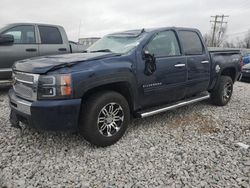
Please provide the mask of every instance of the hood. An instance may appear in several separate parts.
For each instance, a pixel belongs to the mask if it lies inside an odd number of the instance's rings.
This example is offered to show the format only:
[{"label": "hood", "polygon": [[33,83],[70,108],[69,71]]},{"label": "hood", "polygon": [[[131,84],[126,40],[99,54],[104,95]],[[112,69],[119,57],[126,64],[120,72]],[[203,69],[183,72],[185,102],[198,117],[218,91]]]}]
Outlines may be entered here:
[{"label": "hood", "polygon": [[63,67],[67,67],[72,66],[75,64],[84,62],[89,61],[97,60],[101,59],[108,58],[120,55],[121,54],[107,53],[77,53],[73,54],[56,55],[52,56],[46,56],[18,61],[13,65],[13,70],[16,71],[39,74],[44,74],[52,70],[55,70]]},{"label": "hood", "polygon": [[250,63],[249,63],[245,65],[244,64],[243,69],[250,69]]}]

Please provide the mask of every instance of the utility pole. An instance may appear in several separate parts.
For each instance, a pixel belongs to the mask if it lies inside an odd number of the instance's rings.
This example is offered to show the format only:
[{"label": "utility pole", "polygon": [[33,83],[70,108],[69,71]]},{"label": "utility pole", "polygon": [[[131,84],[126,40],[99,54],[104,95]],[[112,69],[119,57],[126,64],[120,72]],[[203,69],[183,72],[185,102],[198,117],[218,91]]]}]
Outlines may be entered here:
[{"label": "utility pole", "polygon": [[223,29],[222,31],[223,28],[223,24],[225,23],[226,24],[229,22],[225,22],[224,23],[224,18],[228,18],[229,16],[222,15],[221,18],[220,27],[218,37],[218,41],[220,41],[221,36],[223,32]]},{"label": "utility pole", "polygon": [[213,30],[212,37],[211,46],[213,47],[217,47],[216,40],[216,34],[217,24],[221,24],[220,25],[218,36],[217,41],[219,41],[223,32],[222,30],[223,28],[223,24],[227,24],[229,22],[224,22],[224,18],[228,18],[230,16],[221,15],[218,15],[214,16],[210,16],[215,19],[213,21],[209,21],[213,23]]},{"label": "utility pole", "polygon": [[81,19],[79,25],[78,38],[78,43],[80,38],[81,32],[81,27],[82,21]]},{"label": "utility pole", "polygon": [[210,22],[214,22],[213,31],[211,43],[211,47],[215,46],[214,45],[214,41],[215,37],[216,28],[218,17],[218,15],[214,16],[210,16],[213,18],[214,17],[215,18],[214,21],[210,21]]}]

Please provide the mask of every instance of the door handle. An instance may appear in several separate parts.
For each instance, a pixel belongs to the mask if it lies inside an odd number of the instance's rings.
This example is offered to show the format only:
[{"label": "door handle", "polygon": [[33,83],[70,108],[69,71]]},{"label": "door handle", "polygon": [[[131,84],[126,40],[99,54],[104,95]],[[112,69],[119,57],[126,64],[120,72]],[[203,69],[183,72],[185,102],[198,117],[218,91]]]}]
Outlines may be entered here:
[{"label": "door handle", "polygon": [[208,64],[210,62],[208,61],[203,61],[200,63],[204,64]]},{"label": "door handle", "polygon": [[67,49],[65,48],[59,48],[58,51],[67,51]]},{"label": "door handle", "polygon": [[34,48],[29,48],[25,50],[28,52],[36,52],[38,50]]},{"label": "door handle", "polygon": [[175,67],[179,68],[184,67],[187,65],[185,64],[176,64]]}]

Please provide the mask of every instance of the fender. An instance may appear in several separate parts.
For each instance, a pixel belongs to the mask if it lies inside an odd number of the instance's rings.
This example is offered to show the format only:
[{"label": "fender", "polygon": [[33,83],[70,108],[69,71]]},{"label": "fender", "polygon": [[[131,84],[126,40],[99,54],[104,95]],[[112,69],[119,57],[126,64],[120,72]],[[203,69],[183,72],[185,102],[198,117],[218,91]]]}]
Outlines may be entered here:
[{"label": "fender", "polygon": [[240,53],[241,52],[235,51],[231,51],[233,52],[228,51],[230,52],[210,52],[210,58],[212,62],[211,69],[211,79],[208,90],[211,91],[215,88],[216,88],[217,84],[220,80],[221,76],[224,75],[233,76],[229,74],[224,70],[233,69],[235,73],[233,80],[235,82],[239,76],[241,71],[240,60],[241,60]]},{"label": "fender", "polygon": [[223,73],[225,70],[232,69],[234,70],[236,75],[235,74],[235,79],[233,81],[234,83],[239,75],[238,73],[237,75],[237,70],[235,66],[231,66],[229,67],[224,67],[223,69],[219,69],[221,70],[217,73],[215,75],[213,78],[211,83],[209,87],[209,91],[210,91],[214,90],[217,86],[220,80],[221,76],[225,75]]},{"label": "fender", "polygon": [[128,87],[130,93],[128,94],[131,96],[131,100],[133,107],[134,110],[139,108],[138,99],[138,92],[135,75],[130,71],[126,70],[128,71],[121,71],[123,72],[118,71],[111,74],[110,73],[96,76],[94,73],[90,74],[89,78],[87,79],[80,79],[83,80],[76,84],[74,88],[75,96],[77,98],[81,98],[88,92],[96,88],[101,89],[105,90],[106,86],[109,85],[122,83],[126,83]]}]

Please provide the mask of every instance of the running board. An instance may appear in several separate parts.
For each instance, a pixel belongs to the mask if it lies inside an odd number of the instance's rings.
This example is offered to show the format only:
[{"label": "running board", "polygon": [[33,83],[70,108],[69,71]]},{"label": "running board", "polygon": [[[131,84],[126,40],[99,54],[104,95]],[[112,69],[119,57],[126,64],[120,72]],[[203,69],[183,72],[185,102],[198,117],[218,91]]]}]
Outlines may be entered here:
[{"label": "running board", "polygon": [[160,113],[171,110],[177,108],[181,107],[194,103],[202,101],[210,98],[210,95],[208,94],[204,95],[204,93],[201,97],[201,95],[184,100],[170,105],[166,106],[162,108],[157,108],[159,109],[154,108],[154,110],[146,111],[144,111],[138,112],[139,117],[143,118],[147,117]]}]

